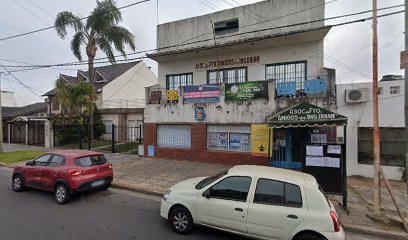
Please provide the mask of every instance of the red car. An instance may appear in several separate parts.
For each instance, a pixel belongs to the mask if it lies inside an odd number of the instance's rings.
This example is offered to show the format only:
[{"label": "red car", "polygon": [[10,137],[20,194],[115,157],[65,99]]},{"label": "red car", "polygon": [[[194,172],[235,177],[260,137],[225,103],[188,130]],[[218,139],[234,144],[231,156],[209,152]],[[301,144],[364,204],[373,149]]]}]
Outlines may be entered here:
[{"label": "red car", "polygon": [[98,189],[108,189],[111,185],[113,178],[112,164],[108,163],[104,155],[101,153],[79,150],[74,150],[70,151],[62,151],[50,152],[40,156],[33,160],[28,162],[24,165],[19,165],[15,167],[12,177],[12,187],[14,191],[19,192],[23,191],[25,187],[35,188],[51,192],[54,192],[55,201],[59,204],[63,204],[68,202],[72,194]]}]

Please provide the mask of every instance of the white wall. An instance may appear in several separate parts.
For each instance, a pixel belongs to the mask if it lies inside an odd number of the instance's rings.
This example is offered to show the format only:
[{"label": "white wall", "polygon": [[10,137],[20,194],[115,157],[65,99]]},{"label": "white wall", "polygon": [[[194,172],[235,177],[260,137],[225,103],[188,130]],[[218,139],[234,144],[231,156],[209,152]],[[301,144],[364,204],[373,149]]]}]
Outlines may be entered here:
[{"label": "white wall", "polygon": [[1,106],[4,107],[16,107],[14,96],[14,92],[5,91],[1,91]]},{"label": "white wall", "polygon": [[103,87],[102,92],[102,98],[97,100],[103,101],[103,106],[99,108],[143,108],[145,104],[145,87],[151,86],[157,83],[157,78],[144,62],[139,63],[120,76]]},{"label": "white wall", "polygon": [[[311,78],[318,76],[320,70],[323,66],[323,57],[320,56],[319,52],[323,52],[323,40],[293,45],[285,45],[277,47],[241,48],[233,48],[217,49],[217,55],[209,55],[203,52],[195,55],[194,57],[186,58],[170,61],[160,62],[158,74],[160,87],[166,88],[166,75],[170,74],[193,73],[193,85],[207,84],[207,70],[196,70],[195,67],[197,63],[213,61],[224,59],[229,59],[239,57],[260,56],[260,63],[255,65],[247,65],[248,81],[254,81],[265,80],[265,65],[269,64],[287,62],[306,60],[307,62],[307,75]],[[317,48],[317,52],[313,50]]]},{"label": "white wall", "polygon": [[[212,23],[239,18],[239,32],[233,32],[239,34],[278,26],[282,26],[315,20],[324,18],[324,0],[269,0],[221,11],[205,15],[162,24],[158,26],[158,33],[157,44],[158,48],[177,45],[190,39],[193,39],[189,42],[201,41],[202,42],[176,48],[163,49],[163,51],[175,50],[180,48],[189,47],[194,47],[213,44],[213,34]],[[320,27],[324,25],[324,21],[314,23],[305,25],[295,26],[277,30],[259,31],[231,37],[217,39],[217,43],[220,44],[230,41],[238,40],[242,38],[249,38],[285,32],[305,29],[313,27]],[[279,18],[271,22],[267,22],[259,25],[259,21],[271,19],[271,16],[281,16],[312,7],[317,5],[321,6],[293,15],[289,17]]]},{"label": "white wall", "polygon": [[[347,136],[347,171],[348,175],[360,175],[366,177],[373,177],[374,175],[373,165],[361,164],[358,163],[358,127],[373,127],[373,115],[372,111],[373,107],[372,101],[373,97],[372,90],[372,82],[365,82],[363,83],[359,83],[337,84],[337,100],[338,108],[337,112],[342,115],[348,117]],[[379,123],[380,127],[390,127],[401,128],[405,127],[404,112],[404,81],[401,80],[397,81],[380,81],[378,86],[383,88],[383,93],[379,95]],[[350,89],[357,89],[360,88],[369,88],[369,101],[361,103],[346,104],[345,100],[345,90]],[[391,179],[397,180],[401,179],[402,173],[399,171],[399,167],[383,166],[386,176]],[[390,94],[388,89],[392,86],[400,86],[400,94]]]}]

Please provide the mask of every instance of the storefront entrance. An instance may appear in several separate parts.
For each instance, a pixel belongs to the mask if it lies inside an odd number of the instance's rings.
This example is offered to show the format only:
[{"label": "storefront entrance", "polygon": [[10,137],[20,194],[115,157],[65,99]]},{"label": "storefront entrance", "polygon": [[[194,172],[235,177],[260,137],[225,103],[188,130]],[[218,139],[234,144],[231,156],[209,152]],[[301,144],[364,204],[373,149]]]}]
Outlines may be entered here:
[{"label": "storefront entrance", "polygon": [[[272,132],[272,148],[269,152],[268,158],[271,166],[301,171],[313,175],[326,192],[344,195],[343,203],[346,208],[347,204],[346,173],[346,164],[345,133],[347,118],[314,105],[305,102],[293,106],[267,118],[267,122]],[[343,133],[338,133],[336,129],[341,129]]]}]

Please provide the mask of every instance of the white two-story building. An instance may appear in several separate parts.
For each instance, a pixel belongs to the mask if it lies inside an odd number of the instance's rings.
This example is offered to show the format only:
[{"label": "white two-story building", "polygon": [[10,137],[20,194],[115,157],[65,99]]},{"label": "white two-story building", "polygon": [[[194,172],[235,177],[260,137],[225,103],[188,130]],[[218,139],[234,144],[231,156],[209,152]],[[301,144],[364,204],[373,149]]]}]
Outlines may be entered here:
[{"label": "white two-story building", "polygon": [[[344,144],[343,126],[347,120],[332,112],[336,110],[335,70],[323,66],[324,39],[331,27],[325,26],[323,21],[313,21],[325,18],[324,0],[269,0],[204,15],[158,25],[157,52],[148,56],[158,62],[158,84],[146,89],[146,99],[144,140],[145,156],[194,161],[211,162],[230,164],[258,164],[305,170],[308,166],[320,166],[315,162],[329,158],[322,153],[318,160],[306,156],[312,153],[306,151],[308,144]],[[300,114],[307,113],[306,117],[315,118],[313,123],[277,124],[274,118],[282,119],[303,118]],[[337,172],[333,176],[340,173],[340,152],[338,158],[333,159],[333,165]],[[287,111],[297,116],[280,116]]]}]

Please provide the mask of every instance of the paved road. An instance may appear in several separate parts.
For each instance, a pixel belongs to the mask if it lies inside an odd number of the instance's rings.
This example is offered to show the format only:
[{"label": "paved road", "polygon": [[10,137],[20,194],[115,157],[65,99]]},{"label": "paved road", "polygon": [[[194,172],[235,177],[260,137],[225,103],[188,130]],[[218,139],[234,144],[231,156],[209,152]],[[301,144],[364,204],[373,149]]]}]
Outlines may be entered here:
[{"label": "paved road", "polygon": [[[30,190],[20,193],[13,192],[10,187],[11,173],[0,168],[0,240],[20,240],[31,239],[36,240],[53,239],[64,240],[79,239],[100,240],[152,239],[187,239],[191,240],[206,239],[225,239],[244,240],[236,236],[205,228],[197,228],[188,236],[177,235],[171,231],[166,222],[159,215],[159,198],[113,189],[86,194],[73,198],[69,204],[62,206],[55,204],[52,194],[34,190]],[[348,235],[349,240],[380,240],[381,238],[359,235]]]}]

